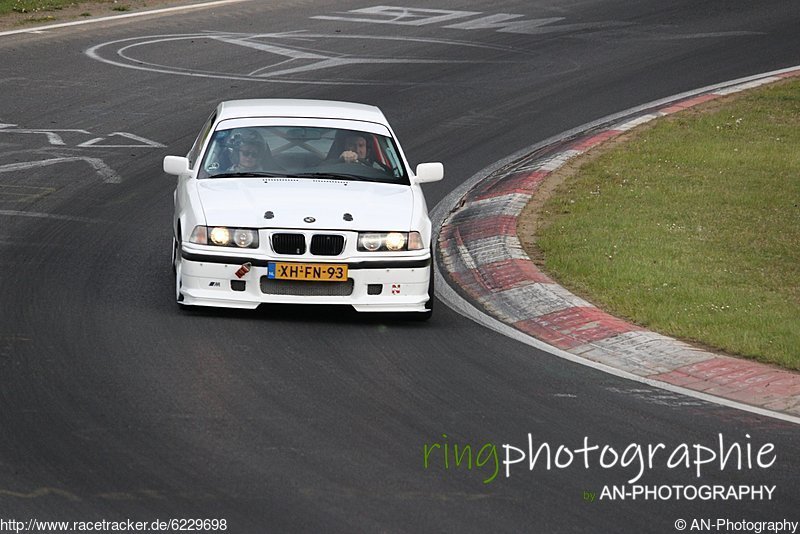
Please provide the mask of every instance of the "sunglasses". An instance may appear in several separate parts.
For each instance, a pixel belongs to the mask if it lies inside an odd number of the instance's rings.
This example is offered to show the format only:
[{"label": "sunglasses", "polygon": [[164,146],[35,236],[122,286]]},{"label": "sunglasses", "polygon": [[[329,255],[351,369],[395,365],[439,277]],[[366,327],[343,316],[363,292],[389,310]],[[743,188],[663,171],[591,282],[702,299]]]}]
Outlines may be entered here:
[{"label": "sunglasses", "polygon": [[258,152],[257,151],[245,150],[240,150],[240,156],[243,156],[249,158],[254,158],[258,156]]}]

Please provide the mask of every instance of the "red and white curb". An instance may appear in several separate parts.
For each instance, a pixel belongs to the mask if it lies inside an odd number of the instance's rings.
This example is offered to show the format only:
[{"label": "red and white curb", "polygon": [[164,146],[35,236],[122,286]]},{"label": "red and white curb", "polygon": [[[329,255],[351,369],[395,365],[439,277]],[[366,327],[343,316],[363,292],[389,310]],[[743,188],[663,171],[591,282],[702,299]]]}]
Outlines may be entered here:
[{"label": "red and white curb", "polygon": [[564,289],[539,270],[524,251],[516,234],[517,216],[548,175],[575,157],[602,143],[651,120],[683,110],[707,101],[800,74],[800,67],[745,79],[662,102],[650,108],[640,108],[617,122],[585,129],[553,144],[538,147],[533,153],[518,157],[482,177],[454,203],[456,207],[444,217],[438,238],[440,267],[445,280],[462,296],[494,318],[563,352],[645,380],[697,392],[703,398],[716,397],[760,408],[759,412],[781,412],[795,422],[800,414],[800,374],[751,361],[713,354],[672,338],[652,332],[610,315]]}]

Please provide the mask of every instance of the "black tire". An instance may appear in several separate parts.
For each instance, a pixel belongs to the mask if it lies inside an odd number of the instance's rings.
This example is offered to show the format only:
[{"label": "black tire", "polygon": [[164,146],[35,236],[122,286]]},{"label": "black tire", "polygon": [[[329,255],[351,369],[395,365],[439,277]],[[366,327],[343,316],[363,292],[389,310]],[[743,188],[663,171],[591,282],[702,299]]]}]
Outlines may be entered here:
[{"label": "black tire", "polygon": [[181,244],[178,238],[173,238],[172,270],[175,282],[176,301],[180,309],[185,309],[186,305],[183,302],[183,295],[179,292],[180,286],[179,272],[178,269],[178,259],[181,252]]},{"label": "black tire", "polygon": [[174,236],[173,239],[172,249],[171,264],[171,268],[174,275],[176,272],[176,258],[178,251],[177,242]]}]

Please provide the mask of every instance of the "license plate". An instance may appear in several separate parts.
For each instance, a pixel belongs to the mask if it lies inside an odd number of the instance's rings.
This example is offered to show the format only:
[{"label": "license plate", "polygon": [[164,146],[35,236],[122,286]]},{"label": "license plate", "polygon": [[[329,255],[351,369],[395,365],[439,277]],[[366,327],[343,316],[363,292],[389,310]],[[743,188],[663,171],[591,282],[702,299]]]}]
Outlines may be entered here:
[{"label": "license plate", "polygon": [[267,278],[272,279],[319,281],[343,282],[347,280],[347,264],[317,264],[295,263],[271,262],[268,265]]}]

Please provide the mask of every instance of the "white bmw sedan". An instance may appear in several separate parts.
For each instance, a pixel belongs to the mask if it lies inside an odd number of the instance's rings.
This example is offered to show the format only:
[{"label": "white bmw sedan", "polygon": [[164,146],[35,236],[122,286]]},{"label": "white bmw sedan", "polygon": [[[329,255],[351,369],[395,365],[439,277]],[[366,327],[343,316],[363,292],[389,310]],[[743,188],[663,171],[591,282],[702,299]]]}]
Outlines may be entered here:
[{"label": "white bmw sedan", "polygon": [[411,312],[415,318],[427,319],[432,313],[433,293],[431,222],[420,184],[443,179],[442,163],[422,163],[412,172],[387,120],[378,108],[362,104],[313,100],[260,99],[222,102],[208,119],[186,157],[166,156],[163,163],[164,172],[178,177],[174,198],[173,255],[176,297],[179,304],[252,309],[263,303],[344,304],[365,312]]}]

